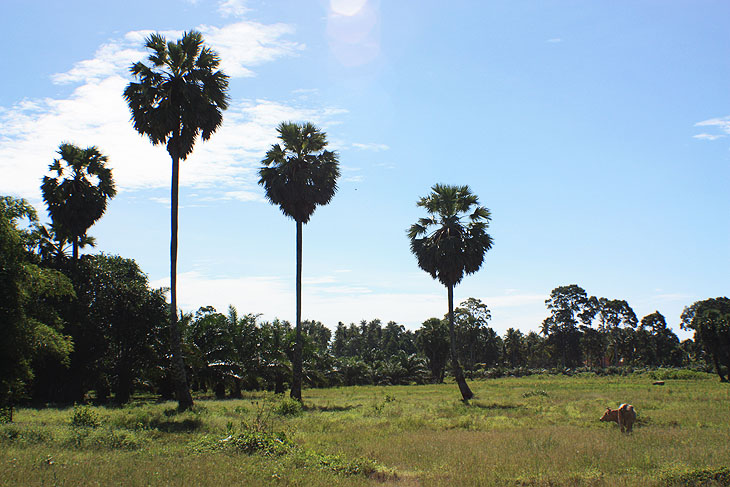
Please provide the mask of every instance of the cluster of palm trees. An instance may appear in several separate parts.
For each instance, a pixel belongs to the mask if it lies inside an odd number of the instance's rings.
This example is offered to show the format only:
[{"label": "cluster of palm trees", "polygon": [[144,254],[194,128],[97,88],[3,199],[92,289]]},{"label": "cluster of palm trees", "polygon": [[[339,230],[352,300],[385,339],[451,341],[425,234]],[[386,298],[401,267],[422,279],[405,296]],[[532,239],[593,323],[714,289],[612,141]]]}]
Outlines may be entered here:
[{"label": "cluster of palm trees", "polygon": [[[222,113],[228,106],[228,77],[219,69],[220,59],[217,53],[205,45],[199,32],[189,31],[179,41],[168,41],[160,34],[152,34],[144,42],[150,53],[146,60],[134,64],[129,68],[134,79],[125,89],[124,96],[131,111],[134,128],[156,145],[164,143],[172,161],[171,210],[170,283],[171,294],[170,317],[174,379],[179,408],[186,409],[193,405],[185,374],[178,321],[176,284],[179,166],[192,152],[198,136],[206,141],[222,124]],[[268,200],[296,222],[297,269],[296,274],[296,338],[292,369],[291,397],[301,401],[302,366],[301,325],[302,228],[310,219],[317,206],[329,204],[337,189],[337,180],[340,174],[337,154],[327,149],[326,134],[310,123],[283,122],[277,127],[281,144],[272,145],[262,162],[259,184],[263,186]],[[486,232],[490,215],[466,186],[435,185],[431,195],[417,202],[430,214],[409,229],[411,248],[421,268],[443,283],[448,289],[450,326],[453,343],[453,288],[464,276],[479,270],[485,253],[492,245],[492,239]],[[464,399],[472,398],[452,346],[454,372]]]}]

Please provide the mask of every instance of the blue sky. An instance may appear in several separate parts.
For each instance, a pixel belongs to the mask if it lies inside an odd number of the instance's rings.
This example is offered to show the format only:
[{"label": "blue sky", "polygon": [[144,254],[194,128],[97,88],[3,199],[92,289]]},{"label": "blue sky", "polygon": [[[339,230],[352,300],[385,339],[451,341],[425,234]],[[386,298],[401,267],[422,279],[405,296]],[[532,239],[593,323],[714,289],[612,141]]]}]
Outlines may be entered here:
[{"label": "blue sky", "polygon": [[0,25],[13,46],[2,53],[4,69],[0,105],[0,193],[28,198],[45,215],[38,186],[61,141],[97,146],[108,156],[119,190],[103,219],[90,230],[102,251],[136,259],[155,286],[166,284],[169,271],[169,156],[133,131],[121,92],[129,80],[127,66],[144,57],[143,38],[156,30],[175,40],[186,30],[197,29],[222,57],[224,70],[231,76],[231,103],[222,128],[209,142],[200,143],[181,169],[179,303],[187,312],[208,305],[292,320],[294,313],[294,223],[265,201],[255,174],[281,120],[313,121],[325,130],[343,168],[338,192],[331,204],[318,209],[304,231],[304,316],[331,326],[368,319],[394,320],[414,330],[426,319],[446,313],[446,291],[419,268],[409,250],[406,228],[424,213],[414,204],[434,183],[468,184],[494,216],[490,230],[495,242],[480,271],[457,286],[454,299],[479,298],[493,310],[491,326],[501,334],[509,327],[536,331],[547,314],[543,301],[557,285],[580,284],[590,295],[627,300],[640,318],[658,309],[677,332],[681,309],[699,299],[728,295],[730,268],[730,4],[724,1],[523,1],[477,2],[342,0],[295,1],[173,0],[109,2],[4,0]]}]

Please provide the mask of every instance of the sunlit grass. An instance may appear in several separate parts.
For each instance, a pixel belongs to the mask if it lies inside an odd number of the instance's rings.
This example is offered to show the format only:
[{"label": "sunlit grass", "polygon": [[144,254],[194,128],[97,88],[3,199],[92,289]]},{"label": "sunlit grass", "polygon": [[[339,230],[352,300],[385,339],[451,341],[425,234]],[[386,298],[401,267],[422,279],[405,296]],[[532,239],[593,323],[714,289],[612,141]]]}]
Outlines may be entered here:
[{"label": "sunlit grass", "polygon": [[[305,407],[301,412],[268,393],[247,393],[242,400],[198,400],[194,411],[177,414],[174,403],[147,403],[121,408],[91,408],[89,422],[98,426],[73,425],[74,409],[20,409],[14,424],[0,425],[0,476],[3,485],[360,485],[377,484],[406,485],[648,485],[682,484],[698,472],[719,478],[722,467],[730,465],[730,423],[728,419],[730,387],[701,375],[666,380],[665,386],[654,386],[650,375],[636,374],[628,377],[562,376],[533,376],[471,382],[476,398],[469,403],[462,403],[455,384],[386,387],[366,386],[304,391]],[[278,432],[294,445],[276,453],[245,454],[221,440],[255,430]],[[597,421],[606,406],[614,407],[623,402],[633,403],[639,416],[632,435],[621,434],[616,424]]]}]

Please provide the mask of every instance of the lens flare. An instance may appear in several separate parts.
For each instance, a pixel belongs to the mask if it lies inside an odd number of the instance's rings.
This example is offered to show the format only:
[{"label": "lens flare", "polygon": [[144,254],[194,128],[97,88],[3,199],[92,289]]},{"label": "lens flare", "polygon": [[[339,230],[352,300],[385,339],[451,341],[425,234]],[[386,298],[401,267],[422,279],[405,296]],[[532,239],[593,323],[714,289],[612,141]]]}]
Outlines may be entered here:
[{"label": "lens flare", "polygon": [[332,12],[339,15],[348,16],[352,16],[357,14],[364,7],[368,0],[330,0],[330,8]]}]

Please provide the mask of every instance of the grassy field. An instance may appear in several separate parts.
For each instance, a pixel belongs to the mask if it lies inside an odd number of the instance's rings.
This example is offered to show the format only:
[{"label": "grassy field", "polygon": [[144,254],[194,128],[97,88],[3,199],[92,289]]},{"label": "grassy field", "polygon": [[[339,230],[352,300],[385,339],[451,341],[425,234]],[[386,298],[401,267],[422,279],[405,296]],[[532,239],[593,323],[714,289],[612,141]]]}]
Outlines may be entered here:
[{"label": "grassy field", "polygon": [[[199,398],[193,412],[176,413],[174,403],[138,403],[122,408],[20,409],[13,424],[0,425],[0,484],[5,485],[298,485],[305,486],[396,485],[401,486],[506,485],[523,486],[602,485],[730,485],[730,387],[708,374],[668,371],[664,377],[640,373],[629,376],[534,376],[470,382],[477,397],[468,404],[461,403],[456,385],[352,387],[304,391],[305,407],[302,412],[293,401],[266,393],[250,393],[240,400],[210,400]],[[630,401],[637,410],[638,420],[631,435],[621,434],[617,424],[597,421],[606,406],[613,406]],[[651,385],[655,378],[666,378],[664,387]]]}]

